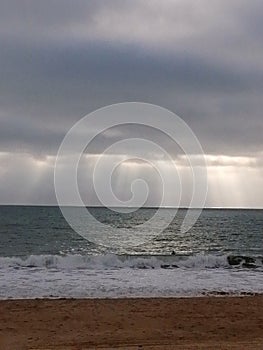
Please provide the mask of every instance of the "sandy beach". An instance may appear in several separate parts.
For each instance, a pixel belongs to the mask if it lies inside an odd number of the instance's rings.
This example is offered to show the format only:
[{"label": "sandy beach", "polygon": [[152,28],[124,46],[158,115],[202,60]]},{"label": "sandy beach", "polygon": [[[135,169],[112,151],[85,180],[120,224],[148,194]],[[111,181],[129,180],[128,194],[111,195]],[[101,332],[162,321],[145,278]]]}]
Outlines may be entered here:
[{"label": "sandy beach", "polygon": [[0,350],[19,349],[90,349],[94,348],[105,349],[228,349],[263,349],[263,334],[262,330],[263,316],[263,296],[236,297],[220,297],[149,299],[68,299],[52,300],[48,299],[28,300],[14,300],[0,301]]}]

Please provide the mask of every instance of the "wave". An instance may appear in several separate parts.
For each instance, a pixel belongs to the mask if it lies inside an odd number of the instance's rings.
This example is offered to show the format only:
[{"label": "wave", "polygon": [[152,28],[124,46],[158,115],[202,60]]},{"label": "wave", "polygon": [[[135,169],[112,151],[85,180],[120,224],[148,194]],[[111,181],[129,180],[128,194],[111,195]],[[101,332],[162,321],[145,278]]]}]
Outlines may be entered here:
[{"label": "wave", "polygon": [[201,254],[187,257],[152,255],[118,255],[110,254],[93,256],[91,255],[76,255],[67,255],[63,256],[59,255],[32,255],[25,257],[0,257],[0,269],[9,268],[36,268],[59,269],[119,269],[123,268],[144,269],[163,269],[192,268],[196,269],[229,268],[263,268],[263,257],[253,257],[238,255],[203,255]]}]

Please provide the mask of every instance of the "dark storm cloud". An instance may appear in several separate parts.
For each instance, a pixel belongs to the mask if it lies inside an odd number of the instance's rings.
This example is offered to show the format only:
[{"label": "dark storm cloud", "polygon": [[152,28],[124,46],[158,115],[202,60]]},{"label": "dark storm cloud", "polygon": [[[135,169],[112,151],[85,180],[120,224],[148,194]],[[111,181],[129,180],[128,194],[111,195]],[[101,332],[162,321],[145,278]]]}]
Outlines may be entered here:
[{"label": "dark storm cloud", "polygon": [[[8,133],[4,125],[1,129],[1,146],[6,139],[10,141],[15,137],[17,143],[19,137],[26,143],[35,147],[34,138],[30,124],[34,124],[36,139],[41,141],[42,137],[36,135],[43,134],[48,124],[52,134],[46,133],[47,139],[59,129],[63,134],[78,119],[94,109],[109,104],[129,100],[138,100],[162,105],[172,109],[184,118],[206,141],[206,136],[201,134],[203,129],[212,128],[217,124],[227,126],[229,133],[236,124],[240,130],[245,130],[251,122],[239,124],[237,120],[245,116],[250,117],[252,112],[256,121],[261,119],[258,111],[261,107],[261,99],[258,95],[262,88],[262,74],[254,68],[249,71],[240,66],[230,68],[223,64],[219,65],[194,55],[190,56],[180,51],[172,57],[164,53],[153,55],[144,49],[131,47],[120,47],[116,45],[98,44],[91,43],[87,45],[82,44],[56,47],[52,44],[41,47],[32,46],[24,48],[20,43],[9,49],[3,50],[1,69],[2,82],[0,99],[3,117],[13,124],[12,133]],[[29,132],[28,138],[21,130],[21,126]],[[243,97],[247,100],[243,107]],[[236,137],[234,132],[230,136]],[[46,125],[43,131],[42,124]],[[59,136],[58,143],[62,140]],[[39,120],[39,131],[37,126]]]}]

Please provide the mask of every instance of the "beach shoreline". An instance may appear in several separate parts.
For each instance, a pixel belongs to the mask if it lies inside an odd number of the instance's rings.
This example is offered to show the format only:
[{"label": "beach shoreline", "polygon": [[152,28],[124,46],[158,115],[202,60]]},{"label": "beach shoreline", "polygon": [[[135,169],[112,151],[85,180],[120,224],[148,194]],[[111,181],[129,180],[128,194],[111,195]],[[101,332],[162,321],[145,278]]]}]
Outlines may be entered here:
[{"label": "beach shoreline", "polygon": [[263,343],[262,325],[263,321],[263,295],[253,296],[215,296],[176,298],[133,298],[111,299],[34,299],[0,300],[0,348],[5,350],[14,349],[54,349],[58,350],[79,349],[157,349],[262,349]]}]

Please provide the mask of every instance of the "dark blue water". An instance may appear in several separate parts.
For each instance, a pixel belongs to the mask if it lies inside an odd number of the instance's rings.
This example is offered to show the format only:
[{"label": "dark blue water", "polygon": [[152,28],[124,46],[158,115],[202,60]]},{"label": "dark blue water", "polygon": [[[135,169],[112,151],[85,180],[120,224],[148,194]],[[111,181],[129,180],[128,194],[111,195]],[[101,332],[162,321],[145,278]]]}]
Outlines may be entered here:
[{"label": "dark blue water", "polygon": [[[182,209],[178,213],[170,225],[159,235],[139,246],[127,250],[122,246],[117,253],[124,254],[169,254],[173,251],[178,255],[193,255],[201,253],[218,254],[240,254],[252,256],[263,255],[263,210],[247,210],[205,209],[196,223],[188,233],[180,233],[180,226],[187,211]],[[92,243],[73,231],[62,215],[58,207],[24,206],[0,206],[0,256],[21,256],[45,254],[55,254],[62,255],[75,253],[82,254],[94,254],[109,253],[112,249]],[[140,209],[132,213],[127,214],[117,213],[105,208],[90,208],[89,210],[96,219],[102,222],[112,230],[126,228],[132,230],[136,225],[144,223],[155,213],[155,209]],[[162,209],[164,216],[169,209]],[[91,229],[96,231],[96,226]]]}]

